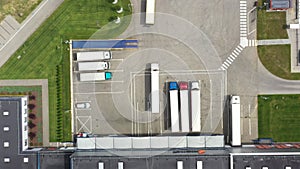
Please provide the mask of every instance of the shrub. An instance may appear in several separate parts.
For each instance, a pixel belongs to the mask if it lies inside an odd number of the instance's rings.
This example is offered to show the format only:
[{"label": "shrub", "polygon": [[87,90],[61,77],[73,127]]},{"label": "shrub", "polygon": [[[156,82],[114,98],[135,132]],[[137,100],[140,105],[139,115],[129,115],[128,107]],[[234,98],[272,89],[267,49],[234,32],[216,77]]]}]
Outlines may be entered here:
[{"label": "shrub", "polygon": [[29,131],[28,136],[31,140],[35,137],[36,137],[36,134],[32,132],[30,132]]},{"label": "shrub", "polygon": [[31,119],[35,119],[36,117],[36,115],[32,113],[30,113],[28,117]]},{"label": "shrub", "polygon": [[35,127],[36,125],[30,120],[28,123],[28,127],[31,129]]},{"label": "shrub", "polygon": [[117,11],[121,9],[121,6],[119,5],[115,5],[111,8],[113,11]]},{"label": "shrub", "polygon": [[33,104],[28,104],[28,108],[32,110],[33,109],[35,108],[35,105]]},{"label": "shrub", "polygon": [[29,100],[35,100],[36,97],[34,95],[30,95],[29,98]]}]

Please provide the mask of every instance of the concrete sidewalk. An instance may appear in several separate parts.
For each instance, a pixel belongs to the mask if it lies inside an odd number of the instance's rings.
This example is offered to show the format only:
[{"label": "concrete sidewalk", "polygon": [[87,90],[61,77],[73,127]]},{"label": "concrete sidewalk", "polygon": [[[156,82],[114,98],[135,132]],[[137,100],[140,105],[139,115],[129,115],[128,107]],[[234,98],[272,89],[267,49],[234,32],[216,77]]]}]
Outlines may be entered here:
[{"label": "concrete sidewalk", "polygon": [[291,44],[291,43],[290,39],[269,39],[267,40],[258,40],[258,45],[278,45]]},{"label": "concrete sidewalk", "polygon": [[0,86],[42,86],[42,111],[43,129],[43,146],[49,146],[49,113],[48,94],[48,79],[40,79],[32,80],[34,79],[30,79],[26,80],[0,80]]}]

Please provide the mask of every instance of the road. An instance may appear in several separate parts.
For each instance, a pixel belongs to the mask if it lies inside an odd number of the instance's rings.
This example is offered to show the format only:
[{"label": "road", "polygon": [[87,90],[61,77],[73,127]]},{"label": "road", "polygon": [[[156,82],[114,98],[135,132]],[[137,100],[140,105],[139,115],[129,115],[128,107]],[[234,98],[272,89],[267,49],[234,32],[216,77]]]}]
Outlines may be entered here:
[{"label": "road", "polygon": [[0,50],[0,58],[1,56],[0,63],[0,67],[16,52],[18,48],[20,48],[23,44],[37,29],[58,7],[63,1],[64,0],[44,0],[22,23],[20,28],[19,29],[8,41]]}]

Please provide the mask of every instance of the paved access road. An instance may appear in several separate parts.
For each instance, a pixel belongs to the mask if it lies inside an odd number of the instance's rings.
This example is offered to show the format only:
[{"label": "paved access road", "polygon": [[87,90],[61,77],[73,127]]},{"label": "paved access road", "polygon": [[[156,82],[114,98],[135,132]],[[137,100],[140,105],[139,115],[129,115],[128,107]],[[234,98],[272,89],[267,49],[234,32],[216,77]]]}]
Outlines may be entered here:
[{"label": "paved access road", "polygon": [[36,30],[57,8],[63,1],[64,0],[45,0],[26,18],[28,19],[24,20],[19,29],[7,42],[0,50],[0,68],[17,50]]}]

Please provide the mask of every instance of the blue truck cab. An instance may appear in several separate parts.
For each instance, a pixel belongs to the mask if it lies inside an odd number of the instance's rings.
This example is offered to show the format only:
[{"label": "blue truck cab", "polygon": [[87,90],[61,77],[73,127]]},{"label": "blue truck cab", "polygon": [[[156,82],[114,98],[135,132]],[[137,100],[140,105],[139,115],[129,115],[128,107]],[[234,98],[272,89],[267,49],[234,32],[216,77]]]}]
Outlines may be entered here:
[{"label": "blue truck cab", "polygon": [[105,72],[105,80],[110,80],[112,77],[112,73],[110,72]]},{"label": "blue truck cab", "polygon": [[169,82],[169,90],[178,90],[178,86],[177,82]]}]

